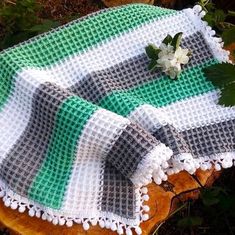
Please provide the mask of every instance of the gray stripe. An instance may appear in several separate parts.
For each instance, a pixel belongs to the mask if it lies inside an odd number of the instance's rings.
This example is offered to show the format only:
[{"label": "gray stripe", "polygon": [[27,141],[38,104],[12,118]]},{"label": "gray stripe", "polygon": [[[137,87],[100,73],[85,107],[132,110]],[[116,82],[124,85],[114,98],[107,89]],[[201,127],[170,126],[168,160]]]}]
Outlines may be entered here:
[{"label": "gray stripe", "polygon": [[49,83],[46,83],[39,86],[34,94],[31,115],[28,125],[22,135],[9,152],[7,157],[2,161],[0,175],[6,181],[9,186],[20,194],[26,196],[28,188],[29,188],[44,159],[53,129],[56,115],[59,106],[63,100],[69,96],[68,93]]},{"label": "gray stripe", "polygon": [[231,121],[226,121],[219,123],[209,125],[188,130],[182,132],[178,132],[173,126],[167,125],[163,127],[156,131],[153,135],[162,142],[164,143],[172,149],[175,155],[182,153],[192,153],[194,157],[198,157],[209,156],[215,154],[227,152],[231,152],[235,150],[235,120],[229,120]]},{"label": "gray stripe", "polygon": [[135,217],[136,199],[135,194],[134,187],[131,181],[120,174],[121,173],[117,171],[117,169],[112,166],[111,163],[107,162],[106,163],[104,171],[103,186],[103,190],[101,206],[101,210],[106,212],[110,212],[129,219],[134,219]]},{"label": "gray stripe", "polygon": [[[142,54],[135,57],[111,67],[103,70],[93,72],[89,74],[81,80],[76,84],[70,87],[71,91],[89,101],[96,103],[103,97],[113,91],[119,90],[123,90],[131,88],[140,85],[145,82],[153,80],[163,75],[161,71],[151,72],[147,69],[149,61],[146,54]],[[182,47],[192,49],[192,57],[189,63],[184,67],[187,68],[199,65],[213,58],[211,51],[201,33],[199,32],[196,34],[194,34],[182,40]]]},{"label": "gray stripe", "polygon": [[158,143],[156,139],[151,135],[147,132],[140,128],[138,125],[131,123],[125,128],[112,147],[106,159],[123,175],[129,179],[136,170],[138,165],[146,154]]},{"label": "gray stripe", "polygon": [[235,150],[235,119],[233,120],[226,121],[219,123],[213,124],[188,130],[181,133],[186,142],[187,142],[190,149],[194,156],[209,156],[215,154],[226,152],[231,152]]},{"label": "gray stripe", "polygon": [[182,153],[189,153],[190,151],[190,149],[188,145],[181,134],[171,125],[166,125],[157,130],[153,135],[157,139],[161,142],[165,144],[167,146],[171,148],[175,155]]}]

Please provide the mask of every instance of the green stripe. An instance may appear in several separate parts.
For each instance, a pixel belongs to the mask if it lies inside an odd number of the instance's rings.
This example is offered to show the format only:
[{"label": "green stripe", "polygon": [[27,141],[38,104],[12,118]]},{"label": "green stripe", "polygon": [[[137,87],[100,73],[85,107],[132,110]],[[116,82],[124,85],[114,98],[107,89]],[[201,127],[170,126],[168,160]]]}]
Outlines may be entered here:
[{"label": "green stripe", "polygon": [[103,107],[121,115],[126,116],[137,107],[144,104],[148,104],[152,105],[156,107],[160,107],[165,106],[169,104],[189,97],[198,95],[215,89],[211,82],[207,81],[201,69],[210,65],[218,63],[216,60],[211,60],[206,63],[199,66],[188,69],[183,70],[178,80],[172,80],[165,76],[144,84],[145,85],[138,86],[134,88],[123,91],[116,91],[104,97],[98,104]]},{"label": "green stripe", "polygon": [[71,174],[72,166],[76,156],[76,151],[79,139],[84,126],[93,113],[97,110],[97,106],[91,104],[76,97],[70,97],[62,104],[57,114],[55,127],[53,133],[45,159],[34,180],[28,192],[30,198],[46,206],[58,209],[61,207],[67,183]]},{"label": "green stripe", "polygon": [[174,11],[147,5],[137,4],[133,4],[91,16],[86,19],[71,24],[60,30],[54,31],[25,44],[20,45],[14,48],[8,50],[0,54],[1,58],[1,65],[3,64],[2,60],[6,61],[5,68],[1,66],[0,75],[0,107],[3,105],[7,98],[11,89],[12,83],[12,75],[21,68],[26,67],[43,67],[54,63],[73,54],[81,52],[101,42],[109,39],[112,37],[119,35],[156,18],[161,18],[167,15],[178,13]]}]

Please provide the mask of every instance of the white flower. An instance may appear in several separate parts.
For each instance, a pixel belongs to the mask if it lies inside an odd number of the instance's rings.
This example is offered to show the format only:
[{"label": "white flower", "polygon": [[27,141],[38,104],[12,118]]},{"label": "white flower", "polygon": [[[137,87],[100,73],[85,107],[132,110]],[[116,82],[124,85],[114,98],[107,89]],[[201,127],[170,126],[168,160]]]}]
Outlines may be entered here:
[{"label": "white flower", "polygon": [[162,43],[159,48],[161,50],[158,55],[158,56],[160,59],[163,58],[169,58],[173,57],[174,51],[173,45],[172,47],[170,44],[165,45],[167,44]]},{"label": "white flower", "polygon": [[175,51],[174,56],[175,61],[176,59],[176,63],[183,64],[187,64],[189,60],[189,55],[188,57],[189,51],[188,49],[183,49],[180,47]]},{"label": "white flower", "polygon": [[169,67],[167,71],[165,71],[166,74],[170,76],[171,79],[175,79],[181,72],[181,67],[179,63],[177,66],[173,66]]},{"label": "white flower", "polygon": [[167,45],[163,43],[159,46],[160,51],[158,55],[158,59],[157,61],[158,67],[161,67],[163,72],[164,72],[168,75],[173,79],[179,75],[181,71],[181,64],[187,64],[189,60],[188,53],[189,53],[188,49],[184,49],[180,47],[177,48],[175,52],[174,49],[174,47],[169,44]]}]

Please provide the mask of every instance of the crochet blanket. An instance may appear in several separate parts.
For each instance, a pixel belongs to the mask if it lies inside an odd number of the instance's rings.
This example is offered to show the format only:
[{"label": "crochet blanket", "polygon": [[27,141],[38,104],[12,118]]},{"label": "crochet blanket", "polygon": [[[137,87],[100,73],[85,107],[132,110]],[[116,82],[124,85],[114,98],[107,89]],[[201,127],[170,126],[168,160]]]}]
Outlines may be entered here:
[{"label": "crochet blanket", "polygon": [[[2,52],[0,57],[0,195],[6,205],[21,212],[28,210],[30,216],[36,216],[56,224],[71,226],[75,223],[82,223],[85,230],[98,223],[102,227],[110,228],[120,234],[124,232],[129,235],[134,231],[141,235],[140,222],[149,218],[147,214],[149,208],[144,204],[148,198],[146,186],[153,179],[158,184],[167,179],[167,174],[176,173],[184,169],[193,174],[197,168],[208,169],[214,164],[216,169],[233,166],[235,156],[235,109],[216,105],[219,92],[205,77],[201,69],[228,59],[228,53],[221,48],[221,40],[214,36],[215,32],[201,20],[203,13],[199,7],[177,11],[141,4],[134,4],[102,11],[76,21]],[[149,60],[145,53],[145,48],[150,42],[158,46],[167,34],[174,35],[179,32],[183,32],[182,47],[190,49],[193,53],[189,63],[184,68],[178,80],[171,80],[159,70],[152,72],[147,69]]]}]

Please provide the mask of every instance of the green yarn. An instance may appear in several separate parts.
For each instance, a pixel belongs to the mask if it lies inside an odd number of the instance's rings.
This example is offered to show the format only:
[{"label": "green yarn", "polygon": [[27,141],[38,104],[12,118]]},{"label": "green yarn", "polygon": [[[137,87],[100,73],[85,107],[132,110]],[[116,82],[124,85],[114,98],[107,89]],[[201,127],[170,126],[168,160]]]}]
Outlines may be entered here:
[{"label": "green yarn", "polygon": [[2,107],[10,93],[12,85],[12,77],[20,68],[29,67],[41,67],[50,65],[76,53],[80,53],[102,42],[131,30],[143,24],[155,19],[159,19],[165,16],[176,13],[175,11],[161,8],[157,8],[153,6],[139,4],[135,4],[100,13],[89,17],[85,20],[70,24],[63,28],[52,32],[22,44],[5,51],[0,54],[0,63],[1,67],[0,72],[0,108]]},{"label": "green yarn", "polygon": [[30,198],[46,206],[57,209],[61,207],[64,195],[65,189],[71,173],[73,163],[76,156],[76,149],[84,126],[93,113],[97,110],[97,106],[91,104],[77,97],[70,97],[64,101],[57,114],[56,122],[47,153],[41,168],[38,172],[28,192]]},{"label": "green yarn", "polygon": [[98,104],[103,107],[121,115],[126,116],[137,107],[143,104],[149,104],[156,107],[160,107],[165,106],[171,103],[185,99],[194,96],[208,92],[215,89],[211,82],[207,81],[201,69],[210,65],[218,63],[215,59],[205,63],[198,66],[183,70],[178,80],[171,80],[168,76],[164,76],[156,79],[152,81],[128,90],[122,91],[115,91],[104,97]]}]

